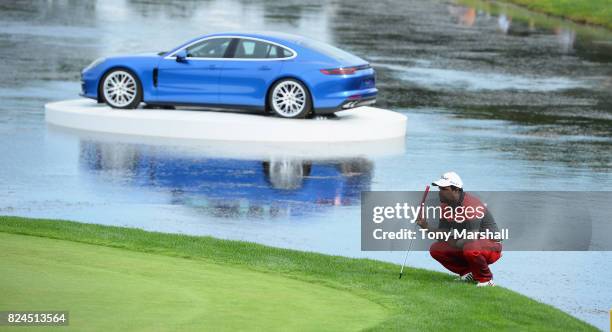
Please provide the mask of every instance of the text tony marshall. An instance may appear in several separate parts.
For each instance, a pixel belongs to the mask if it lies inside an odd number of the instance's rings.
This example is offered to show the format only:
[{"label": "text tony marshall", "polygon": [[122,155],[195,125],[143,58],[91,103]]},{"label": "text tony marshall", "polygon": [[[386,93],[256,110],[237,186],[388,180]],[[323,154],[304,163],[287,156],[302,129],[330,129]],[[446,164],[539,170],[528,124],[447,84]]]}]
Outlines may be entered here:
[{"label": "text tony marshall", "polygon": [[[463,239],[467,240],[486,239],[498,241],[509,239],[509,233],[508,229],[502,229],[498,232],[494,232],[489,230],[481,231],[469,231],[466,229],[460,230],[454,229],[447,232],[429,232],[424,229],[419,229],[422,239],[426,239],[444,241],[448,241],[452,239],[458,240]],[[375,229],[373,232],[373,237],[378,240],[394,240],[415,239],[417,232],[409,229],[404,228],[398,231],[391,232],[380,229]]]}]

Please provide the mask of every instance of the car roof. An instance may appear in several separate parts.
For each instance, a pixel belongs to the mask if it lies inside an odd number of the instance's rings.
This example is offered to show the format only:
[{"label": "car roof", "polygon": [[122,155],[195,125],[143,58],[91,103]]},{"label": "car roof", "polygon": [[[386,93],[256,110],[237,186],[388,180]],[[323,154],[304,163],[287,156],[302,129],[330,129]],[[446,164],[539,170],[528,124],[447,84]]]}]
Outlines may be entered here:
[{"label": "car roof", "polygon": [[253,32],[233,31],[231,32],[223,32],[201,35],[186,42],[165,53],[165,55],[170,54],[182,48],[199,40],[212,37],[222,37],[226,36],[231,37],[248,37],[261,39],[281,44],[291,48],[297,47],[302,48],[301,44],[308,39],[308,38],[297,35],[275,32]]},{"label": "car roof", "polygon": [[246,37],[266,39],[275,42],[287,42],[296,43],[296,44],[309,39],[309,38],[303,36],[286,33],[276,32],[271,31],[251,32],[247,32],[233,31],[231,32],[227,32],[210,34],[199,37],[201,38],[215,36],[231,36]]},{"label": "car roof", "polygon": [[265,31],[257,32],[232,31],[228,32],[222,32],[203,35],[188,42],[168,53],[168,54],[189,44],[201,39],[213,37],[221,37],[225,36],[232,37],[245,37],[261,39],[280,44],[298,51],[306,51],[312,55],[316,54],[327,61],[337,62],[342,65],[352,65],[367,64],[366,61],[352,54],[323,42],[310,38],[298,35],[279,32]]}]

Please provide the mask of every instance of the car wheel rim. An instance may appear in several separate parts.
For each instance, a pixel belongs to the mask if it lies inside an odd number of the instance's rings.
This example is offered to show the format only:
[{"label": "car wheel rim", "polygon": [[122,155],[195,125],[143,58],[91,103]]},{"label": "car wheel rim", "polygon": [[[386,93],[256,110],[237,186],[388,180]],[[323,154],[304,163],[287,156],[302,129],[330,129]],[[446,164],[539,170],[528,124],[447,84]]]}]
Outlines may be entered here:
[{"label": "car wheel rim", "polygon": [[103,89],[105,98],[112,106],[123,107],[132,103],[136,97],[136,81],[132,75],[124,71],[115,71],[107,76],[104,82]]},{"label": "car wheel rim", "polygon": [[282,116],[287,117],[293,117],[301,113],[306,106],[306,94],[303,87],[299,83],[291,81],[286,81],[277,85],[273,91],[272,100],[275,111]]}]

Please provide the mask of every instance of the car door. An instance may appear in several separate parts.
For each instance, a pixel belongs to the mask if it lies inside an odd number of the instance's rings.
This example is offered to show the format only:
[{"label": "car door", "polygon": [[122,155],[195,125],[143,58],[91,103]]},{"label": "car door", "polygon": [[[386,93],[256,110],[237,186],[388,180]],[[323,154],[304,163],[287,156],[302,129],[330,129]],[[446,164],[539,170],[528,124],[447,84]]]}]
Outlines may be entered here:
[{"label": "car door", "polygon": [[241,106],[254,106],[260,108],[264,108],[267,89],[270,85],[278,76],[282,69],[285,52],[283,48],[275,44],[258,39],[240,38],[235,45],[233,56],[226,60],[219,81],[219,100],[221,104]]},{"label": "car door", "polygon": [[156,101],[178,104],[219,104],[219,97],[219,77],[224,63],[224,59],[232,38],[219,38],[215,37],[200,41],[186,47],[185,57],[183,61],[177,61],[176,55],[180,50],[160,61],[158,68],[156,94]]}]

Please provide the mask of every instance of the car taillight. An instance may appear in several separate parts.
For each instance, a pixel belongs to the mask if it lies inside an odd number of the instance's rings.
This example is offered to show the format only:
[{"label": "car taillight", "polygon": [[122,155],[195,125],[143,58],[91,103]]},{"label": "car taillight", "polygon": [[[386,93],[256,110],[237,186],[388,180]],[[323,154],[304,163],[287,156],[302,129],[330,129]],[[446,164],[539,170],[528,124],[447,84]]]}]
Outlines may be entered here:
[{"label": "car taillight", "polygon": [[328,75],[351,75],[355,73],[356,71],[370,68],[370,67],[369,63],[365,65],[350,67],[339,68],[327,69],[320,69],[321,73]]},{"label": "car taillight", "polygon": [[357,68],[355,67],[349,67],[347,68],[343,68],[327,69],[323,69],[319,70],[324,74],[329,75],[350,75],[354,74],[357,70]]}]

